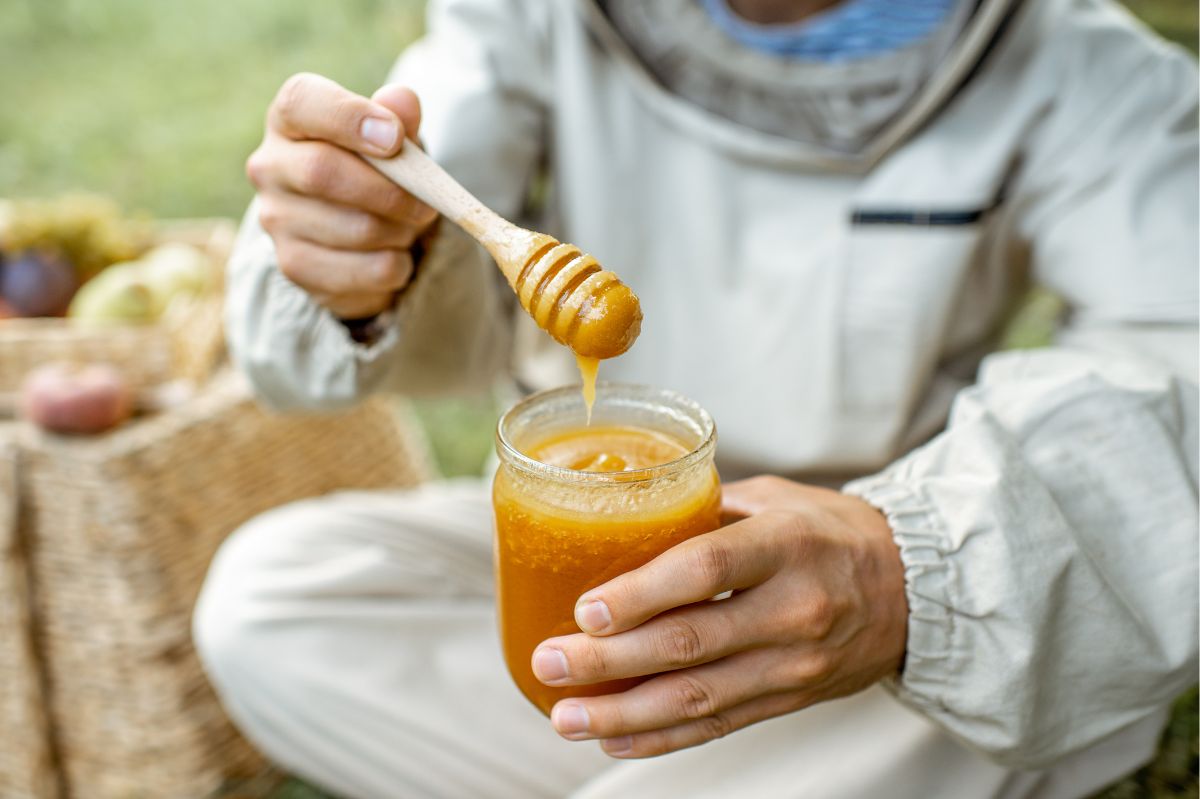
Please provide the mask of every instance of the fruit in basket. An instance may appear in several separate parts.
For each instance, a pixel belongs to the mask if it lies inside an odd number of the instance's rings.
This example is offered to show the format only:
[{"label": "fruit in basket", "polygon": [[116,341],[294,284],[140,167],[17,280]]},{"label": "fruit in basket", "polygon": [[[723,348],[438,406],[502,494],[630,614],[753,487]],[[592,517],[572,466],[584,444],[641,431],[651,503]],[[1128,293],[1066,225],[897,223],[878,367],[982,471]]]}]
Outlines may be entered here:
[{"label": "fruit in basket", "polygon": [[122,217],[118,206],[111,200],[93,195],[77,194],[49,200],[17,200],[5,204],[0,221],[0,248],[9,253],[31,250],[52,250],[75,267],[79,281],[87,280],[109,264],[135,258],[149,244],[150,228],[146,221]]},{"label": "fruit in basket", "polygon": [[155,248],[139,259],[109,266],[80,289],[68,312],[71,317],[91,322],[145,322],[157,319],[176,297],[202,294],[211,288],[211,270],[207,254],[186,244],[167,244]]},{"label": "fruit in basket", "polygon": [[208,255],[194,247],[180,243],[171,243],[158,246],[141,257],[143,278],[154,296],[156,310],[159,314],[178,296],[202,294],[209,290],[211,282],[211,271]]},{"label": "fruit in basket", "polygon": [[[14,318],[18,316],[17,311],[0,296],[0,320]],[[0,273],[4,268],[5,260],[3,254],[4,253],[0,253]]]},{"label": "fruit in basket", "polygon": [[27,317],[60,316],[65,314],[79,285],[78,278],[74,266],[58,253],[48,249],[31,249],[19,253],[7,259],[0,268],[0,296],[16,315]]},{"label": "fruit in basket", "polygon": [[156,319],[158,306],[154,293],[145,278],[140,260],[109,266],[79,289],[67,312],[70,317],[93,323],[113,323],[146,322]]},{"label": "fruit in basket", "polygon": [[28,375],[22,385],[20,397],[21,415],[44,429],[59,433],[78,434],[95,434],[114,428],[132,416],[134,404],[132,391],[119,371],[107,364],[94,364],[78,367],[69,364],[57,363],[39,367]]}]

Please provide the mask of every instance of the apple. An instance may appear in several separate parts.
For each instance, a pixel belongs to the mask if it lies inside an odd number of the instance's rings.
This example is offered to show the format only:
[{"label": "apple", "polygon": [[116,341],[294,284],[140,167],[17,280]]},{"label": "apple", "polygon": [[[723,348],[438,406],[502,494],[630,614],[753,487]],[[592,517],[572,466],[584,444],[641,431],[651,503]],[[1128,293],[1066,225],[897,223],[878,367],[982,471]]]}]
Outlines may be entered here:
[{"label": "apple", "polygon": [[119,371],[107,364],[93,364],[80,367],[62,363],[40,366],[28,374],[21,387],[19,406],[22,417],[49,431],[70,434],[95,434],[114,428],[129,418],[134,410],[133,393]]}]

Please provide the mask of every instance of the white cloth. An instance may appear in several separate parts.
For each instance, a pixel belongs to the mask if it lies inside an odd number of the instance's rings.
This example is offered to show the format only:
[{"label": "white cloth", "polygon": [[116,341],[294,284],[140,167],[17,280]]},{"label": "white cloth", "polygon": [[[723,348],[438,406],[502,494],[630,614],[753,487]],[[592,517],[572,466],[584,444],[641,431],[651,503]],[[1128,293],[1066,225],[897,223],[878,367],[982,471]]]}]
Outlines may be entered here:
[{"label": "white cloth", "polygon": [[266,514],[239,531],[219,553],[195,616],[197,646],[234,720],[273,760],[337,795],[362,799],[648,799],[753,797],[757,799],[1064,799],[1087,795],[1151,755],[1158,716],[1044,772],[1010,771],[962,745],[879,688],[759,725],[695,749],[643,761],[618,762],[603,755],[595,742],[568,742],[556,736],[544,716],[520,695],[505,671],[496,634],[491,563],[491,518],[488,485],[479,480],[430,485],[413,493],[349,493],[295,504]]},{"label": "white cloth", "polygon": [[[1194,61],[1154,39],[1113,3],[1100,0],[1026,2],[960,93],[1010,3],[984,2],[943,66],[913,103],[859,154],[838,159],[707,113],[667,93],[645,73],[590,3],[444,0],[429,9],[429,36],[405,52],[394,75],[422,96],[427,149],[487,204],[514,217],[540,163],[555,177],[547,225],[621,274],[642,298],[646,323],[634,349],[602,367],[603,377],[668,386],[695,398],[712,413],[721,430],[718,463],[726,479],[744,473],[878,475],[852,486],[892,518],[905,564],[911,605],[909,658],[896,695],[965,742],[1015,767],[1052,763],[1135,724],[1146,752],[1155,734],[1145,725],[1197,672],[1197,81]],[[281,407],[336,405],[373,390],[442,391],[512,372],[530,386],[573,381],[573,362],[527,320],[508,316],[512,298],[479,250],[445,225],[383,339],[366,349],[278,273],[269,240],[250,218],[229,268],[229,333],[234,355],[266,400]],[[1058,347],[992,359],[980,384],[965,393],[1026,268],[1070,305]]]}]

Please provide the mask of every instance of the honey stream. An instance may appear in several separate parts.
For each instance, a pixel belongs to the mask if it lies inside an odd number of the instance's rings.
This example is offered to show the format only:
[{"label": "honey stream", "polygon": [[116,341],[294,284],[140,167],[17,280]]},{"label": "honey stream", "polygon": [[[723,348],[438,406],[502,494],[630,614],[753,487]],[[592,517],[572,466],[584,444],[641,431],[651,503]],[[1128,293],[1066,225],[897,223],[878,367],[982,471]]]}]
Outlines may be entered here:
[{"label": "honey stream", "polygon": [[583,397],[586,407],[587,423],[590,427],[592,412],[595,399],[595,388],[599,363],[599,359],[576,354],[576,359],[581,376]]}]

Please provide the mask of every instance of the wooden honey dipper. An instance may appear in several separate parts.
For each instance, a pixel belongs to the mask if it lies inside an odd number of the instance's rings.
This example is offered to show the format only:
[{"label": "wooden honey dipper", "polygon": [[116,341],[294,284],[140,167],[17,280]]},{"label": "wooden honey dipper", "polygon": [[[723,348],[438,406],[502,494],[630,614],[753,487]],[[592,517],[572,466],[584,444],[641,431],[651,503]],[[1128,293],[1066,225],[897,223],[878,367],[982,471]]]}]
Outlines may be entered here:
[{"label": "wooden honey dipper", "polygon": [[642,314],[637,296],[610,271],[603,270],[593,257],[547,235],[520,228],[490,210],[458,183],[412,141],[405,141],[401,153],[391,159],[366,158],[378,171],[458,225],[489,251],[517,295],[522,308],[551,336],[583,358],[606,359],[622,354],[632,345],[640,330]]}]

